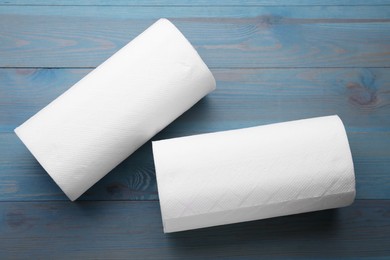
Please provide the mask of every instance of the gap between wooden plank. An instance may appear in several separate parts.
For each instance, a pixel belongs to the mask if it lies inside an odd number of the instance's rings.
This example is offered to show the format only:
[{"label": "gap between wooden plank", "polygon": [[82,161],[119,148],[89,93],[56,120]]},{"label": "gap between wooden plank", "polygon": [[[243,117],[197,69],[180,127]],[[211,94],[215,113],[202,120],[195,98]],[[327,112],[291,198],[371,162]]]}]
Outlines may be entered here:
[{"label": "gap between wooden plank", "polygon": [[106,6],[189,6],[187,7],[196,6],[326,6],[330,5],[339,6],[368,6],[389,5],[390,1],[386,0],[372,0],[368,1],[358,0],[353,1],[353,0],[302,0],[277,1],[267,0],[252,0],[248,1],[236,0],[218,0],[210,1],[204,0],[194,1],[186,0],[188,1],[160,0],[148,1],[144,0],[140,1],[128,0],[118,0],[114,1],[104,0],[93,0],[85,1],[71,0],[60,2],[62,1],[44,0],[31,1],[25,0],[1,0],[0,5],[31,6]]}]

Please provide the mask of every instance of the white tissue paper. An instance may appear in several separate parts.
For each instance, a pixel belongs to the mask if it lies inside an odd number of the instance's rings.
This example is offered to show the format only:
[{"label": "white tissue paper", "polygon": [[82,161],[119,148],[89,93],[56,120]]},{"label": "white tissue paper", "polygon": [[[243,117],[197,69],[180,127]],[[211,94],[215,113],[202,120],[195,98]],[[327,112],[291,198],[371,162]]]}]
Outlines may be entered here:
[{"label": "white tissue paper", "polygon": [[175,26],[166,19],[160,19],[149,28],[47,106],[16,129],[15,132],[44,168],[70,199],[74,200],[152,137],[215,88],[215,79],[196,51]]},{"label": "white tissue paper", "polygon": [[213,133],[157,141],[153,142],[153,151],[156,170],[158,189],[164,229],[165,233],[280,216],[346,206],[353,202],[355,195],[355,183],[353,163],[345,129],[338,115],[323,117]]}]

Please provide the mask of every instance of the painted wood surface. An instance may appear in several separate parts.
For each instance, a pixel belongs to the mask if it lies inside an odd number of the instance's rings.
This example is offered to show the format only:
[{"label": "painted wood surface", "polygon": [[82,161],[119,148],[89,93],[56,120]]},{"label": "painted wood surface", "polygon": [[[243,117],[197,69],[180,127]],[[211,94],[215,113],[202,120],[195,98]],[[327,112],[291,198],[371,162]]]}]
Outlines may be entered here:
[{"label": "painted wood surface", "polygon": [[304,257],[308,259],[329,259],[330,257],[356,259],[366,257],[388,259],[389,253],[390,227],[388,219],[390,215],[390,201],[361,200],[346,208],[309,213],[230,225],[163,235],[158,202],[66,202],[43,202],[35,203],[19,202],[15,203],[3,202],[0,208],[0,219],[2,223],[1,246],[9,250],[0,252],[0,257],[4,259],[13,257],[33,259],[44,259],[51,255],[65,259],[122,259],[125,255],[129,259],[255,259],[288,259]]},{"label": "painted wood surface", "polygon": [[[217,89],[172,125],[168,127],[169,132],[175,131],[173,136],[178,134],[182,135],[250,126],[324,115],[339,114],[346,126],[348,131],[390,131],[390,68],[339,68],[299,69],[288,68],[284,69],[211,69],[218,83]],[[41,109],[87,74],[92,69],[0,69],[0,76],[3,83],[0,87],[1,94],[0,107],[4,113],[0,113],[0,132],[12,132],[15,127],[19,125]]]},{"label": "painted wood surface", "polygon": [[[118,0],[51,1],[0,0],[0,259],[106,258],[145,259],[223,259],[298,258],[322,259],[331,257],[357,259],[363,258],[390,259],[390,1],[334,0],[249,1],[229,0],[224,1]],[[46,105],[160,17],[170,18],[197,48],[217,79],[218,89],[200,102],[157,135],[153,140],[339,113],[346,126],[355,164],[358,199],[351,207],[164,235],[162,229],[150,141],[90,189],[75,203],[68,202],[63,194],[14,134],[12,130]]]},{"label": "painted wood surface", "polygon": [[0,67],[95,67],[132,39],[160,17],[169,17],[197,48],[207,64],[213,68],[294,67],[387,67],[390,55],[390,11],[388,7],[368,6],[284,6],[235,7],[227,6],[214,7],[204,6],[179,7],[95,6],[0,6]]},{"label": "painted wood surface", "polygon": [[[68,200],[63,193],[14,134],[2,133],[0,137],[0,144],[8,149],[0,149],[0,169],[2,173],[0,177],[0,201],[27,201]],[[158,198],[151,143],[148,142],[80,197],[79,200],[157,200]],[[366,132],[358,133],[350,132],[348,135],[354,160],[357,188],[357,199],[390,199],[390,176],[389,172],[390,164],[389,155],[390,139],[390,132]],[[178,136],[183,135],[164,131],[153,139],[165,139],[165,137]]]}]

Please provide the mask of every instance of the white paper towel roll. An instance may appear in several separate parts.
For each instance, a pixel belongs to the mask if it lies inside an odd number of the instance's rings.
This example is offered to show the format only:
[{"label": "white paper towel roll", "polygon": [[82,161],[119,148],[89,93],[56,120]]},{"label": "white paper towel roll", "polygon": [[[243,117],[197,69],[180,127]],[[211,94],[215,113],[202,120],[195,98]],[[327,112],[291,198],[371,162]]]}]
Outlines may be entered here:
[{"label": "white paper towel roll", "polygon": [[215,88],[215,79],[196,51],[175,26],[165,19],[162,18],[73,86],[67,91],[15,130],[16,133],[44,168],[70,199],[74,200],[152,137]]},{"label": "white paper towel roll", "polygon": [[353,202],[355,195],[355,183],[353,163],[345,129],[337,115],[248,128],[158,141],[153,142],[153,149],[164,232],[172,232],[273,217],[346,206]]}]

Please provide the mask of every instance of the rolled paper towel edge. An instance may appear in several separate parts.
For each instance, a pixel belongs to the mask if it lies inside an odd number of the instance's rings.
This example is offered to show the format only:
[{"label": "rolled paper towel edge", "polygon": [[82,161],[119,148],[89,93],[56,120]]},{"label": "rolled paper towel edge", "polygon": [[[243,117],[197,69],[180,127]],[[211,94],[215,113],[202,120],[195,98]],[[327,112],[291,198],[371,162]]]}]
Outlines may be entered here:
[{"label": "rolled paper towel edge", "polygon": [[[182,114],[192,107],[203,98],[208,94],[212,92],[216,89],[216,81],[214,76],[210,69],[199,54],[198,52],[192,44],[178,28],[170,21],[166,18],[160,18],[147,28],[141,33],[135,37],[128,43],[115,52],[108,58],[100,64],[98,67],[107,61],[113,56],[124,48],[132,41],[141,35],[150,28],[156,24],[160,22],[166,23],[168,24],[177,31],[179,36],[186,42],[189,48],[191,48],[193,55],[195,55],[203,68],[204,72],[207,73],[207,77],[210,81],[210,89],[203,97],[196,101],[186,110]],[[98,182],[102,178],[110,172],[108,172],[96,182],[91,185],[88,189],[83,191],[76,195],[69,193],[54,177],[41,160],[37,154],[35,150],[23,136],[23,134],[21,131],[21,127],[47,107],[57,99],[67,92],[68,90],[58,96],[21,124],[14,129],[14,132],[42,167],[46,171],[50,177],[71,201],[75,201],[90,188]],[[80,81],[85,78],[88,74],[79,80],[68,89],[70,89]],[[173,122],[169,122],[168,124],[163,127],[164,128]],[[146,142],[152,138],[151,136]]]},{"label": "rolled paper towel edge", "polygon": [[179,28],[168,19],[166,18],[161,18],[154,23],[155,24],[158,22],[163,22],[167,23],[175,29],[182,38],[193,51],[193,54],[197,56],[199,61],[203,65],[205,72],[207,72],[208,75],[206,76],[211,79],[212,83],[212,87],[208,93],[209,93],[213,92],[216,88],[216,80],[213,74],[210,69],[204,61],[202,57],[201,57],[199,53],[191,42],[185,36]]},{"label": "rolled paper towel edge", "polygon": [[35,155],[33,147],[30,146],[28,142],[26,142],[19,131],[20,131],[19,127],[18,127],[14,129],[14,132],[19,139],[21,140],[24,145],[30,152],[38,162],[43,169],[47,172],[50,177],[56,184],[65,194],[72,202],[76,200],[76,199],[80,196],[76,197],[73,196],[63,189],[62,188],[61,186],[52,175],[45,166],[45,164],[41,161],[39,157]]},{"label": "rolled paper towel edge", "polygon": [[[286,214],[282,212],[278,214],[274,214],[271,216],[264,215],[259,217],[258,215],[252,218],[248,218],[245,220],[234,220],[209,224],[206,226],[198,226],[191,224],[200,218],[209,219],[211,214],[213,215],[214,219],[224,219],[224,216],[237,211],[231,210],[227,210],[204,214],[195,215],[177,218],[170,218],[164,219],[160,202],[160,210],[162,215],[163,233],[169,233],[192,230],[201,228],[205,228],[229,224],[242,223],[252,221],[284,216],[288,216],[303,213],[339,208],[345,207],[350,205],[354,202],[356,195],[356,178],[352,154],[347,133],[344,125],[341,119],[338,115],[330,115],[322,117],[333,117],[337,119],[343,130],[343,137],[347,144],[349,153],[348,156],[351,161],[352,171],[352,177],[354,181],[353,190],[344,193],[332,194],[325,196],[300,199],[300,201],[314,202],[321,197],[322,203],[316,206],[318,207],[310,210],[300,209],[296,209],[296,211]],[[249,214],[251,210],[256,210],[275,207],[277,208],[293,201],[284,201],[265,205],[260,205],[243,208],[239,208],[243,215]],[[186,138],[191,136],[182,136],[184,137],[179,137],[153,141],[152,144],[153,156],[156,170],[157,188],[159,184],[158,179],[158,165],[155,158],[155,149],[159,142],[163,142],[172,139]],[[308,118],[276,123],[247,127],[248,128],[255,128],[261,126],[277,124],[318,118],[317,116],[312,118]],[[223,132],[238,131],[246,128],[240,128],[236,129],[226,130],[199,134],[196,136],[212,134]],[[333,206],[323,207],[327,202],[333,202]],[[334,199],[338,199],[339,204],[334,204]],[[192,225],[192,228],[187,227]]]}]

